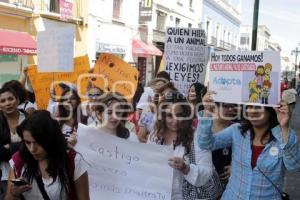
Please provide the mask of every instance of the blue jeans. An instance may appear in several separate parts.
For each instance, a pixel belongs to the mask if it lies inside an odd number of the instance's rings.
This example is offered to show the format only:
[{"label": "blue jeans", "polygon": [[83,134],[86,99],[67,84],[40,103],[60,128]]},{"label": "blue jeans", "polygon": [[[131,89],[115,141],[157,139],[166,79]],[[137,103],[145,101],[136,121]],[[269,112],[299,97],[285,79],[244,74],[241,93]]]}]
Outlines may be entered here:
[{"label": "blue jeans", "polygon": [[298,84],[297,87],[296,92],[297,90],[297,95],[300,96],[300,84]]}]

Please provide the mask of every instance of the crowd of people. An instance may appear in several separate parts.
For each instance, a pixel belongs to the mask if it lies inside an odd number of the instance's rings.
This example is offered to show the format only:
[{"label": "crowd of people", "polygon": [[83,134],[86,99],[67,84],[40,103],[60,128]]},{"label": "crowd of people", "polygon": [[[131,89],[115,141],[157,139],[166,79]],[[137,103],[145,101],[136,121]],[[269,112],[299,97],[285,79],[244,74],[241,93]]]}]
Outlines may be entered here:
[{"label": "crowd of people", "polygon": [[131,102],[117,92],[105,92],[95,86],[89,86],[87,93],[88,101],[82,102],[75,86],[61,83],[62,92],[59,99],[53,98],[49,100],[48,110],[38,110],[31,94],[25,89],[24,81],[10,81],[4,84],[0,90],[0,168],[1,172],[0,193],[0,199],[14,200],[19,199],[68,199],[89,200],[89,186],[87,165],[80,153],[73,150],[77,143],[77,130],[79,122],[105,133],[128,140],[141,143],[171,146],[174,151],[173,157],[168,160],[170,168],[173,172],[173,179],[171,200],[196,200],[200,199],[213,200],[237,200],[254,199],[267,200],[271,199],[278,200],[283,198],[283,183],[286,170],[300,170],[300,154],[299,143],[294,131],[289,127],[289,123],[295,102],[290,100],[289,94],[282,93],[282,100],[277,108],[248,105],[239,105],[231,103],[215,102],[213,98],[214,92],[210,90],[201,83],[193,83],[185,96],[177,90],[171,81],[168,73],[161,71],[151,82],[149,87],[138,89]]}]

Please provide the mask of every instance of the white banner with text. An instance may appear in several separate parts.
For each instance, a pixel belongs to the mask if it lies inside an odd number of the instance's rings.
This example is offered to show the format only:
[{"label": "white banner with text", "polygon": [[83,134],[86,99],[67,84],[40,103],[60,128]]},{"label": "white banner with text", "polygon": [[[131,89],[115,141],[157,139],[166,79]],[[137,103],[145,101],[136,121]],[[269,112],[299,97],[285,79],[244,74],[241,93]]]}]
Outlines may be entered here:
[{"label": "white banner with text", "polygon": [[170,200],[172,188],[173,170],[168,164],[168,159],[173,156],[173,152],[172,148],[159,145],[145,144],[134,142],[104,133],[100,132],[100,130],[94,127],[90,127],[80,124],[77,131],[78,135],[78,142],[75,148],[84,158],[88,163],[88,167],[90,200]]}]

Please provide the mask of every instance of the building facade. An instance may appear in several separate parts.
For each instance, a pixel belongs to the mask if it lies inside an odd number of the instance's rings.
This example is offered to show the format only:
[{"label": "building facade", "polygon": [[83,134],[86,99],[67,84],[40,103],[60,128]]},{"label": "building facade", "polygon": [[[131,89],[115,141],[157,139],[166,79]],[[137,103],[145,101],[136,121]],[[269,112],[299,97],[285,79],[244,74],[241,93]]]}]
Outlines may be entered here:
[{"label": "building facade", "polygon": [[[257,41],[256,50],[260,51],[267,50],[271,50],[269,49],[275,47],[276,50],[277,48],[274,46],[273,46],[270,39],[271,35],[271,34],[267,26],[263,25],[259,25],[261,26],[258,26],[257,35]],[[242,25],[241,28],[240,44],[240,48],[243,50],[251,50],[252,38],[252,26],[248,25]]]},{"label": "building facade", "polygon": [[[22,42],[21,37],[33,41],[26,41],[34,43],[35,47],[36,48],[36,40],[38,32],[57,28],[58,27],[66,27],[66,26],[74,28],[75,32],[74,51],[75,56],[85,55],[87,51],[85,40],[86,40],[87,20],[87,6],[88,4],[86,0],[73,0],[72,2],[71,13],[68,19],[62,19],[61,11],[60,7],[59,0],[0,0],[0,32],[12,40],[15,40],[15,46]],[[0,80],[0,85],[7,80],[17,79],[23,67],[32,64],[37,64],[36,50],[35,48],[35,53],[22,53],[20,54],[15,52],[11,53],[2,51],[0,57],[0,65],[1,69]]]},{"label": "building facade", "polygon": [[[164,52],[165,36],[166,27],[171,27],[198,28],[201,21],[202,4],[202,0],[175,0],[171,1],[159,0],[153,0],[151,9],[150,10],[148,19],[140,14],[139,17],[139,27],[141,36],[148,42],[156,46],[162,53]],[[145,82],[149,82],[152,77],[156,74],[159,69],[160,64],[163,57],[159,55],[153,57],[150,62],[152,67],[146,69],[147,81]],[[150,1],[142,0],[142,3]]]},{"label": "building facade", "polygon": [[201,27],[206,31],[208,39],[208,45],[214,47],[215,50],[235,50],[239,49],[240,28],[241,22],[241,0],[203,0],[203,9],[201,22]]},{"label": "building facade", "polygon": [[[161,54],[161,52],[153,46],[151,42],[149,43],[146,37],[147,34],[143,28],[139,25],[139,16],[140,0],[105,0],[101,1],[95,0],[91,0],[89,8],[89,21],[88,38],[87,42],[88,46],[88,53],[92,67],[93,66],[98,57],[103,53],[108,53],[113,54],[121,58],[125,61],[138,68],[140,72],[140,81],[145,85],[147,76],[149,82],[151,78],[151,70],[150,71],[150,75],[146,75],[152,67],[153,54]],[[152,7],[152,0],[151,2],[151,9]]]}]

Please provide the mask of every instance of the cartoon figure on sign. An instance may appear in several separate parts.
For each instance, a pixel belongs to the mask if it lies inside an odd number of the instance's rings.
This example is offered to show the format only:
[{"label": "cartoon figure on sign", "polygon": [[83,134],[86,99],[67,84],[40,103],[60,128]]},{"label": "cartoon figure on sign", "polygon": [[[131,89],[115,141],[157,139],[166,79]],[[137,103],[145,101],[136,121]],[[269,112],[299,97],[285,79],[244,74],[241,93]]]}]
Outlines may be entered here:
[{"label": "cartoon figure on sign", "polygon": [[[268,63],[265,64],[265,69],[264,82],[269,82],[267,83],[271,84],[270,80],[270,76],[272,69],[272,64]],[[271,89],[271,86],[270,87]]]},{"label": "cartoon figure on sign", "polygon": [[257,89],[257,84],[256,80],[251,80],[248,85],[249,93],[249,102],[258,102],[259,98],[260,89],[258,87]]},{"label": "cartoon figure on sign", "polygon": [[264,104],[268,104],[268,100],[270,93],[270,87],[271,87],[270,83],[266,82],[264,82],[263,87],[261,92],[261,96],[262,102],[260,103]]},{"label": "cartoon figure on sign", "polygon": [[[256,78],[256,85],[259,90],[261,90],[263,85],[264,76],[265,74],[265,70],[263,65],[259,65],[256,70],[255,74]],[[260,98],[260,93],[259,96]]]}]

